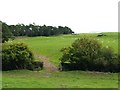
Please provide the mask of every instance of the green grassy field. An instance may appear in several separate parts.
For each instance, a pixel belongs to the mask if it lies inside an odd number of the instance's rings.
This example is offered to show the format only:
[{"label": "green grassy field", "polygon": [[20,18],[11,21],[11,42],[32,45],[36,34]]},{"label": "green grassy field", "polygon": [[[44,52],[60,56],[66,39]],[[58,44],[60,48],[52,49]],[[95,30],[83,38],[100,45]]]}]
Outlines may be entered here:
[{"label": "green grassy field", "polygon": [[24,70],[20,70],[22,71],[13,71],[3,72],[3,87],[10,88],[26,88],[24,87],[33,88],[109,88],[117,88],[118,86],[118,78],[116,72],[115,74],[111,73],[95,73],[79,71],[74,71],[60,72],[46,73],[43,69],[43,71],[36,72]]},{"label": "green grassy field", "polygon": [[[117,88],[118,86],[118,74],[116,73],[100,73],[92,72],[74,71],[58,72],[48,73],[44,70],[38,72],[34,71],[22,70],[18,70],[20,71],[4,71],[3,74],[3,87],[6,88],[11,88],[9,87],[17,88],[21,87],[22,88],[28,87],[29,88],[51,88]],[[104,46],[111,46],[116,53],[118,52],[118,33],[104,33],[108,36],[99,37],[95,37],[98,35],[96,34],[88,34],[70,35],[64,35],[48,37],[19,37],[13,42],[22,42],[26,43],[31,50],[36,53],[39,54],[46,56],[47,56],[52,63],[57,66],[59,65],[59,59],[62,54],[60,51],[61,48],[65,47],[70,46],[73,41],[74,43],[74,40],[81,37],[85,35],[88,36],[93,37],[99,40],[103,45]]]},{"label": "green grassy field", "polygon": [[51,62],[52,62],[56,65],[60,64],[59,63],[59,59],[62,53],[60,52],[61,48],[70,46],[72,42],[73,42],[78,38],[82,37],[83,36],[88,36],[98,39],[103,45],[104,46],[109,46],[116,52],[118,52],[118,33],[104,33],[108,36],[101,37],[97,37],[96,38],[97,34],[86,34],[72,35],[68,35],[48,37],[33,37],[19,38],[14,41],[17,42],[22,42],[26,43],[33,52],[36,52],[43,55],[48,56],[46,57],[50,58]]}]

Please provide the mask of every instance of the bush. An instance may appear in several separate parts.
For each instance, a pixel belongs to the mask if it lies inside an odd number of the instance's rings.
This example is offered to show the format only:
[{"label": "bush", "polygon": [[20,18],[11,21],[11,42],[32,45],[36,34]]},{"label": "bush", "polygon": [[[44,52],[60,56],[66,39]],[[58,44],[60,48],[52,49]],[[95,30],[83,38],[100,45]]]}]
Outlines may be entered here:
[{"label": "bush", "polygon": [[4,43],[2,46],[2,70],[8,70],[23,69],[29,69],[27,68],[32,67],[32,63],[34,59],[32,52],[31,52],[25,44],[21,43],[12,43],[8,42],[10,43]]},{"label": "bush", "polygon": [[[75,42],[73,42],[72,46],[67,48],[64,48],[61,50],[63,53],[62,57],[60,59],[62,64],[67,66],[63,66],[63,67],[67,67],[68,69],[69,71],[69,69],[74,70],[74,69],[87,70],[102,71],[106,71],[115,72],[119,71],[118,68],[118,61],[117,54],[115,54],[111,48],[103,47],[101,43],[100,43],[96,40],[92,38],[88,37],[83,37],[80,39],[75,40]],[[63,64],[63,63],[67,63],[68,64]],[[76,66],[71,66],[74,65]],[[71,67],[68,67],[69,66]]]}]

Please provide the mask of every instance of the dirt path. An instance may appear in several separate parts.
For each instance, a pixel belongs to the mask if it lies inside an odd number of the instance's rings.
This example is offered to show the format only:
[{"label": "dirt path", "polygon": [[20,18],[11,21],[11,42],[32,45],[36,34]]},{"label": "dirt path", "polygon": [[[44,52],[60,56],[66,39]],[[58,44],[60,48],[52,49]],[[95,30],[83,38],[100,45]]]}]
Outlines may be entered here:
[{"label": "dirt path", "polygon": [[59,71],[57,70],[59,69],[48,60],[50,59],[45,56],[39,55],[38,59],[39,57],[40,59],[44,64],[45,71],[46,70],[49,72],[54,72]]},{"label": "dirt path", "polygon": [[50,59],[45,56],[39,54],[35,54],[35,58],[36,56],[39,60],[40,58],[40,61],[42,61],[44,65],[43,64],[44,69],[48,72],[57,72],[58,70],[58,68],[48,60]]}]

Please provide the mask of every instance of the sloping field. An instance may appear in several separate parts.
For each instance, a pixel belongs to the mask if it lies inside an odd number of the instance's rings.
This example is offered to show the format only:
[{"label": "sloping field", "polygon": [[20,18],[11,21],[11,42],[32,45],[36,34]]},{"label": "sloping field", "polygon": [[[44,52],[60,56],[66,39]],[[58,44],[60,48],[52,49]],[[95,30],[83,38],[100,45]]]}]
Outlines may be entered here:
[{"label": "sloping field", "polygon": [[[16,88],[117,88],[118,86],[118,74],[116,73],[103,73],[97,72],[79,71],[70,71],[58,72],[60,71],[54,72],[49,72],[46,70],[36,71],[20,70],[16,70],[14,71],[4,71],[3,74],[3,87],[6,88],[11,88],[9,87]],[[74,43],[74,40],[81,37],[85,35],[88,36],[95,38],[100,41],[103,45],[104,46],[108,47],[109,45],[117,54],[118,48],[118,33],[104,33],[107,35],[102,37],[97,37],[97,34],[88,34],[70,35],[64,35],[48,37],[19,37],[13,42],[23,42],[27,44],[28,46],[33,52],[36,57],[36,60],[40,60],[39,56],[44,56],[54,65],[58,66],[59,64],[59,59],[62,53],[60,51],[61,48],[65,47],[70,46],[73,41]]]},{"label": "sloping field", "polygon": [[104,46],[113,48],[113,49],[117,54],[118,50],[118,33],[105,33],[106,36],[101,37],[97,37],[98,34],[87,34],[71,35],[63,35],[59,36],[47,37],[29,37],[19,38],[14,41],[17,42],[23,42],[27,44],[33,52],[36,52],[43,55],[48,57],[49,59],[50,57],[50,61],[51,61],[56,65],[60,64],[59,63],[59,59],[61,55],[61,51],[60,53],[61,48],[70,46],[72,42],[76,41],[74,40],[83,36],[89,36],[95,38],[100,41],[103,45]]}]

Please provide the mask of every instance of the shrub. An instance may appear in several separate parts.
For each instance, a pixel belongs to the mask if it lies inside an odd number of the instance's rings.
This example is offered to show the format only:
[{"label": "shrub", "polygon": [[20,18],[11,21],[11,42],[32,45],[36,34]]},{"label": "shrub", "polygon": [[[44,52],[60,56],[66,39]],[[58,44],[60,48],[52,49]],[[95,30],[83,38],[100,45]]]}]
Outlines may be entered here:
[{"label": "shrub", "polygon": [[101,49],[101,57],[103,57],[103,61],[102,59],[104,67],[104,69],[102,70],[107,71],[113,72],[117,71],[118,61],[118,55],[114,53],[114,52],[110,47],[106,48],[105,47]]},{"label": "shrub", "polygon": [[[67,48],[64,48],[61,50],[63,53],[62,57],[60,59],[62,64],[67,66],[64,66],[68,68],[68,70],[70,69],[74,70],[75,69],[86,70],[103,71],[107,71],[114,72],[118,71],[118,61],[117,56],[113,51],[111,48],[103,47],[101,43],[100,43],[95,39],[88,37],[83,37],[81,38],[74,41],[76,42],[73,42],[72,46]],[[67,63],[68,64],[63,64],[63,63]],[[76,66],[71,66],[74,65]]]},{"label": "shrub", "polygon": [[27,69],[31,66],[34,59],[32,52],[31,52],[25,44],[21,43],[12,43],[8,42],[10,43],[4,43],[2,46],[2,70],[7,70],[22,69]]}]

